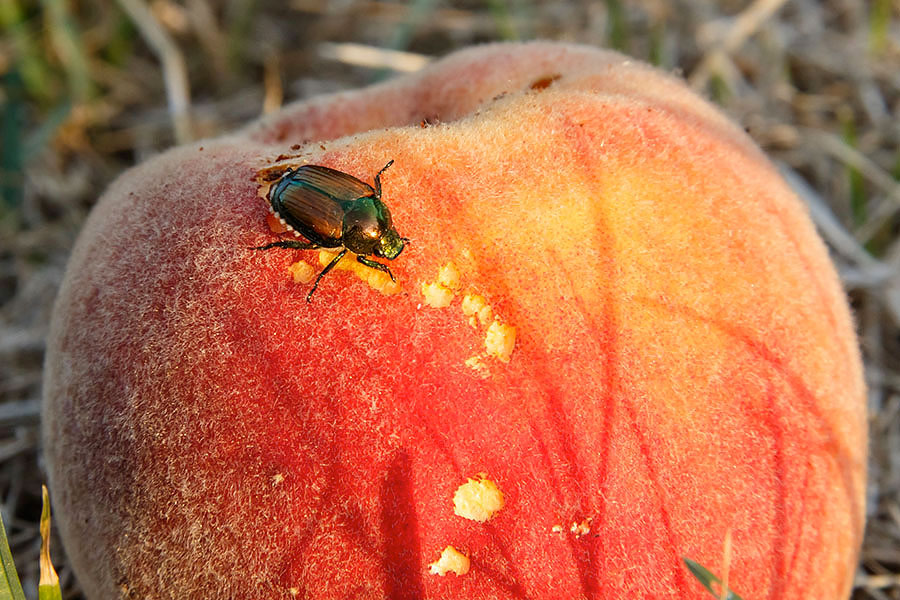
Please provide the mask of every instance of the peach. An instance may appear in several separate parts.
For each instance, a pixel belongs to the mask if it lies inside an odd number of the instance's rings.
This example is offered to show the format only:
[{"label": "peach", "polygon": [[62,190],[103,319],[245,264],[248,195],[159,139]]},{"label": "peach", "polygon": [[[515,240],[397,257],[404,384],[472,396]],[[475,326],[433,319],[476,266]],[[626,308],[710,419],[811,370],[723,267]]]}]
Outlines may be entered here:
[{"label": "peach", "polygon": [[[747,599],[842,598],[849,593],[863,528],[866,433],[864,386],[851,317],[833,266],[801,203],[742,130],[672,77],[618,54],[560,43],[485,46],[455,54],[420,73],[361,90],[298,103],[233,135],[172,150],[122,175],[99,201],[77,243],[54,312],[44,381],[46,459],[60,532],[87,598],[405,599],[699,598],[707,594],[682,563],[687,556],[719,574],[727,567],[731,588]],[[396,162],[382,177],[384,199],[409,247],[389,264],[397,282],[346,257],[306,303],[310,281],[332,254],[290,249],[252,250],[282,237],[264,196],[288,166],[324,164],[368,182],[390,158]],[[731,562],[723,565],[722,544],[731,535]]]}]

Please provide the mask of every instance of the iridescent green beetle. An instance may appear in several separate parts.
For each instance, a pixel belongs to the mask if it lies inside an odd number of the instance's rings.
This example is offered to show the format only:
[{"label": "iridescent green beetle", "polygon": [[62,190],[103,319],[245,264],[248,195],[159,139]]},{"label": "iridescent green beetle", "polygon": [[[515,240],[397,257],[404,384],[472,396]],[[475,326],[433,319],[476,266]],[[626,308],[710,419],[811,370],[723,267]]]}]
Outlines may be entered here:
[{"label": "iridescent green beetle", "polygon": [[357,255],[357,261],[367,266],[387,273],[393,281],[394,277],[387,265],[371,260],[368,255],[392,260],[398,257],[409,240],[400,236],[393,226],[390,211],[381,199],[381,174],[394,163],[391,159],[374,177],[375,188],[344,172],[318,165],[304,165],[294,170],[289,170],[271,187],[268,197],[273,211],[283,224],[309,241],[284,240],[253,248],[260,251],[275,248],[312,249],[341,249],[335,258],[320,272],[307,296],[309,303],[323,276],[333,269],[348,251]]}]

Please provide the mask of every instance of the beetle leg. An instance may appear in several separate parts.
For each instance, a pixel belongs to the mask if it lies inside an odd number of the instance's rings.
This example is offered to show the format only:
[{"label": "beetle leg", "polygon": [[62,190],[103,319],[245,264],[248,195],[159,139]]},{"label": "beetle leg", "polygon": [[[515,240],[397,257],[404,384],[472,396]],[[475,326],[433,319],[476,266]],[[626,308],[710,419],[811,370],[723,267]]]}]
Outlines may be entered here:
[{"label": "beetle leg", "polygon": [[292,240],[283,240],[281,241],[275,242],[262,246],[256,247],[252,247],[249,249],[260,250],[266,250],[277,247],[280,248],[303,249],[312,249],[319,248],[319,245],[309,242],[303,242]]},{"label": "beetle leg", "polygon": [[319,274],[316,279],[312,288],[307,295],[307,302],[310,303],[312,295],[316,290],[322,277],[335,267],[348,251],[347,249],[343,249]]},{"label": "beetle leg", "polygon": [[387,273],[390,277],[392,281],[396,281],[388,266],[370,259],[369,258],[359,255],[357,257],[357,261],[367,266]]}]

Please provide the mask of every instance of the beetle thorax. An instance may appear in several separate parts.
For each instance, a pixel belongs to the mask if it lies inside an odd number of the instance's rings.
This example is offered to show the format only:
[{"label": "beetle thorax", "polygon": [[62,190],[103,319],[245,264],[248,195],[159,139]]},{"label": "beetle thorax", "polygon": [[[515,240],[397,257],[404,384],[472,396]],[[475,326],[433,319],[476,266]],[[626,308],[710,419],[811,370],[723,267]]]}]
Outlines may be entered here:
[{"label": "beetle thorax", "polygon": [[368,207],[362,206],[344,213],[342,241],[345,248],[356,254],[365,255],[370,255],[383,232],[382,225],[379,221],[377,212]]}]

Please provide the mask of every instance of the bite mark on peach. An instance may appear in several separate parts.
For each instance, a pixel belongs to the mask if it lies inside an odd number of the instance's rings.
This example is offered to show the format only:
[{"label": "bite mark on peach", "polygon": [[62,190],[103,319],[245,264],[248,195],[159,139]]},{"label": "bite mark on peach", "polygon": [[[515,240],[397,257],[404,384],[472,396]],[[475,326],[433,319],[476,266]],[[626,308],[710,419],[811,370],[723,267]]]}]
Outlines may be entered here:
[{"label": "bite mark on peach", "polygon": [[487,354],[505,363],[509,362],[515,345],[516,335],[516,328],[510,324],[503,323],[495,318],[487,330],[484,341]]},{"label": "bite mark on peach", "polygon": [[[494,358],[504,363],[509,363],[515,345],[516,328],[498,319],[493,309],[481,295],[469,292],[463,297],[460,308],[464,316],[472,327],[487,326],[484,339],[485,352],[465,359],[465,365],[476,371],[480,377],[485,378],[489,376],[488,366],[481,359]],[[439,269],[437,278],[433,281],[422,281],[421,290],[424,299],[424,304],[433,308],[447,308],[452,304],[462,284],[459,270],[453,262],[448,262]],[[463,260],[472,258],[464,253]]]},{"label": "bite mark on peach", "polygon": [[445,308],[451,305],[454,296],[454,292],[437,282],[423,282],[421,288],[422,293],[425,305],[434,308]]},{"label": "bite mark on peach", "polygon": [[591,530],[590,523],[590,519],[585,519],[579,522],[573,522],[569,530],[576,538],[588,534]]},{"label": "bite mark on peach", "polygon": [[[580,521],[573,521],[568,528],[568,532],[574,535],[575,538],[579,538],[591,532],[591,526],[592,518],[587,518]],[[551,532],[557,534],[564,534],[566,531],[566,527],[561,524],[556,524],[551,527]]]},{"label": "bite mark on peach", "polygon": [[475,294],[466,294],[463,298],[461,306],[464,315],[469,317],[469,324],[473,327],[486,326],[491,322],[493,315],[492,308],[487,303],[483,296]]},{"label": "bite mark on peach", "polygon": [[490,375],[489,367],[482,361],[482,357],[479,355],[475,355],[465,360],[464,364],[475,372],[481,379],[487,379]]},{"label": "bite mark on peach", "polygon": [[285,233],[289,230],[285,223],[278,216],[273,213],[275,212],[269,212],[266,217],[266,221],[269,228],[273,233],[280,234]]},{"label": "bite mark on peach", "polygon": [[289,266],[288,270],[291,274],[295,283],[302,284],[307,284],[312,281],[316,274],[314,267],[305,261],[298,261]]},{"label": "bite mark on peach", "polygon": [[446,308],[451,304],[460,286],[460,276],[459,271],[454,263],[448,262],[439,269],[438,275],[436,280],[431,282],[426,281],[422,283],[421,288],[425,304],[433,308]]},{"label": "bite mark on peach", "polygon": [[438,275],[437,283],[442,286],[453,291],[457,291],[460,287],[460,274],[458,269],[453,262],[449,262],[440,268]]},{"label": "bite mark on peach", "polygon": [[[355,254],[348,252],[340,262],[335,266],[334,270],[350,271],[359,279],[365,282],[372,288],[386,295],[395,295],[401,292],[402,288],[399,282],[392,280],[387,273],[366,266],[355,260]],[[326,250],[319,250],[319,259],[321,266],[325,267],[336,257],[337,253]]]},{"label": "bite mark on peach", "polygon": [[486,474],[479,474],[477,479],[469,478],[467,482],[458,487],[453,498],[455,514],[467,519],[482,523],[487,521],[494,517],[505,506],[505,497],[495,482],[487,478]]},{"label": "bite mark on peach", "polygon": [[443,576],[450,572],[458,576],[465,575],[470,570],[470,559],[451,545],[449,545],[444,548],[439,559],[429,565],[430,573],[434,575]]}]

